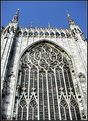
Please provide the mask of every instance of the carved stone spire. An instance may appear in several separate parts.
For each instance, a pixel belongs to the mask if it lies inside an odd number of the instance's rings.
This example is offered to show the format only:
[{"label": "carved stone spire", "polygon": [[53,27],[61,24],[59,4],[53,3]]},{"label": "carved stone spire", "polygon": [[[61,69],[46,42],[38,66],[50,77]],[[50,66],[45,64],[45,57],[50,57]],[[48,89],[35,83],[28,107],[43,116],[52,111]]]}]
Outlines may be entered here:
[{"label": "carved stone spire", "polygon": [[33,27],[32,22],[31,20],[30,27],[31,29]]},{"label": "carved stone spire", "polygon": [[50,30],[51,27],[49,21],[48,23],[48,27]]},{"label": "carved stone spire", "polygon": [[73,19],[71,17],[69,13],[67,13],[68,19],[69,24],[71,25],[75,25],[75,23]]},{"label": "carved stone spire", "polygon": [[18,9],[14,17],[13,18],[12,22],[17,23],[18,22],[19,14],[19,9]]}]

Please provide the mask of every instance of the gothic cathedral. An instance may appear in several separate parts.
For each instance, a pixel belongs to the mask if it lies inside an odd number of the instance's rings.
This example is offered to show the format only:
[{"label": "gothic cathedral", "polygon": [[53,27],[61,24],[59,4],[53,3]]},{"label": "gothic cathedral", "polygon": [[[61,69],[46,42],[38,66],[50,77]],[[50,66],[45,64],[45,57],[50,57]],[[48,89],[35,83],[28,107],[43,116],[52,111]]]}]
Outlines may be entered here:
[{"label": "gothic cathedral", "polygon": [[2,94],[1,92],[2,98],[2,120],[13,120],[87,120],[87,42],[84,37],[83,33],[79,27],[74,21],[68,13],[68,21],[69,25],[67,29],[53,28],[50,25],[46,28],[31,27],[27,28],[20,28],[18,24],[19,16],[19,11],[18,9],[12,20],[6,27],[2,27],[1,32],[1,86]]}]

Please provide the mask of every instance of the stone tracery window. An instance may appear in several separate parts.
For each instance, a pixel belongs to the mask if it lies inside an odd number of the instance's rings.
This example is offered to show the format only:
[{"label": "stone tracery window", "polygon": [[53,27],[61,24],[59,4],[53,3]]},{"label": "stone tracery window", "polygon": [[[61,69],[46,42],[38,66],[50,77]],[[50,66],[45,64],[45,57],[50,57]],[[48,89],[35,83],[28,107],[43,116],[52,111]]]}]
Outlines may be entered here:
[{"label": "stone tracery window", "polygon": [[[71,75],[69,63],[65,56],[60,50],[59,48],[47,42],[42,42],[38,44],[37,45],[27,49],[27,51],[25,51],[20,60],[19,74],[17,83],[17,87],[20,87],[20,91],[16,90],[19,93],[18,98],[15,98],[16,102],[14,108],[15,106],[16,119],[27,120],[52,120],[61,120],[80,119],[80,113],[77,101],[74,101],[78,99],[76,99],[74,87],[72,77]],[[75,96],[74,97],[74,98],[71,97]],[[70,102],[68,100],[69,98]]]}]

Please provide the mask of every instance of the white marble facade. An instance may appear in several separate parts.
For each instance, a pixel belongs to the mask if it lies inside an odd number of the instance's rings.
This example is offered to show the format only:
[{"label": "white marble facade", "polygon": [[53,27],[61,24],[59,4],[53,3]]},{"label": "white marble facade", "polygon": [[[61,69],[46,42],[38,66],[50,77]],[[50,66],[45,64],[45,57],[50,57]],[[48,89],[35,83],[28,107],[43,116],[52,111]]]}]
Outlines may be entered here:
[{"label": "white marble facade", "polygon": [[26,50],[32,46],[41,42],[51,43],[53,46],[53,44],[59,47],[63,50],[62,53],[68,55],[70,59],[68,59],[70,64],[70,60],[71,61],[72,67],[70,67],[73,79],[74,86],[79,107],[81,118],[82,120],[86,120],[87,110],[87,42],[84,37],[83,34],[83,33],[77,24],[71,19],[70,15],[68,15],[68,19],[69,25],[66,29],[53,28],[49,26],[50,27],[44,28],[31,27],[29,28],[19,28],[18,22],[19,10],[18,10],[12,21],[3,29],[2,28],[1,41],[1,78],[2,98],[2,111],[3,119],[13,119],[14,116],[16,112],[14,114],[14,108],[16,91],[16,87],[18,78],[19,62],[21,57]]}]

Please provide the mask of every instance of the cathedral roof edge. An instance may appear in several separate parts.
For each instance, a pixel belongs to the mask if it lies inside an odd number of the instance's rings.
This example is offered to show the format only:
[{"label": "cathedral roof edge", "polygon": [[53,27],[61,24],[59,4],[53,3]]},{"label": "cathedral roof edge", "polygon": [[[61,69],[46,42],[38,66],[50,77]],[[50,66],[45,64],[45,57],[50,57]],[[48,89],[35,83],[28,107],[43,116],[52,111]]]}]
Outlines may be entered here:
[{"label": "cathedral roof edge", "polygon": [[69,29],[67,28],[63,29],[65,28],[49,28],[39,27],[41,28],[37,27],[31,27],[33,28],[24,27],[19,27],[20,30],[29,31],[29,30],[32,31],[30,30],[35,31],[57,31],[55,30],[60,31],[65,31]]}]

